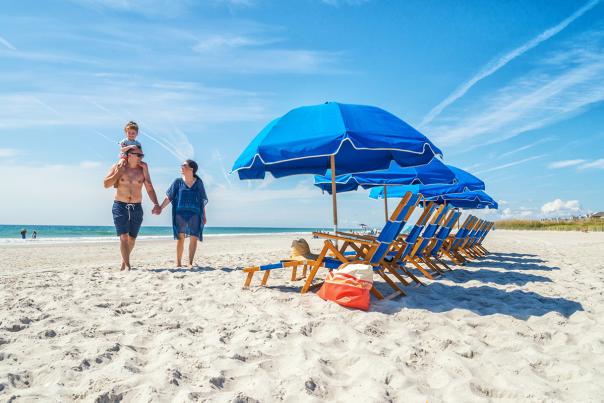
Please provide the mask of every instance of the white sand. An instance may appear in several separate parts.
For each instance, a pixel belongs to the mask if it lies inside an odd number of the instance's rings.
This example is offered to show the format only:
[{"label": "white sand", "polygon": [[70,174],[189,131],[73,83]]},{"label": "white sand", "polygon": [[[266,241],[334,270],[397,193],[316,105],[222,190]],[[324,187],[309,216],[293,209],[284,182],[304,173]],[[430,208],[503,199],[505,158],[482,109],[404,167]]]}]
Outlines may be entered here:
[{"label": "white sand", "polygon": [[374,302],[370,313],[345,309],[311,294],[299,295],[285,272],[269,281],[270,288],[242,290],[242,266],[287,256],[292,236],[210,238],[201,245],[197,261],[203,268],[194,271],[171,270],[174,242],[140,241],[134,257],[138,270],[124,274],[116,270],[117,244],[42,245],[0,246],[0,400],[49,401],[185,401],[251,402],[260,401],[396,401],[417,402],[460,401],[601,401],[604,397],[604,233],[573,233],[496,231],[484,243],[491,252],[501,253],[458,269],[423,288],[408,288],[408,297],[388,302]]}]

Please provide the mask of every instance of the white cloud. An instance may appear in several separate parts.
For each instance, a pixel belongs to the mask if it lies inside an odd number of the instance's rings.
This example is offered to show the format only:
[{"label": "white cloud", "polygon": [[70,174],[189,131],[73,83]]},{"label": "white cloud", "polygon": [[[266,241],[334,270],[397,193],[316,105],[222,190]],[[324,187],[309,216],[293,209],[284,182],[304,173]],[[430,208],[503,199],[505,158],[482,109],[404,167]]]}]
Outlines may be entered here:
[{"label": "white cloud", "polygon": [[571,43],[544,58],[537,64],[537,68],[516,79],[496,92],[472,102],[469,106],[463,109],[467,112],[455,114],[447,122],[429,129],[439,144],[445,145],[466,144],[472,139],[472,146],[464,148],[467,150],[508,139],[528,131],[537,129],[578,114],[591,105],[604,100],[604,53],[601,52],[604,33],[592,33],[575,38]]},{"label": "white cloud", "polygon": [[15,51],[17,50],[15,46],[13,45],[7,40],[1,36],[0,37],[0,44],[4,46],[10,50]]},{"label": "white cloud", "polygon": [[541,213],[545,215],[550,215],[563,216],[567,215],[580,214],[582,210],[581,206],[578,200],[572,200],[564,201],[560,199],[556,199],[552,201],[544,204],[541,208]]},{"label": "white cloud", "polygon": [[477,83],[483,79],[493,74],[513,60],[565,29],[571,23],[598,4],[600,0],[592,0],[558,24],[546,30],[534,38],[517,48],[498,58],[490,62],[477,74],[459,87],[430,111],[424,118],[420,126],[424,126],[428,124],[444,110],[448,106],[463,96]]},{"label": "white cloud", "polygon": [[581,159],[575,159],[571,160],[565,160],[552,162],[548,166],[549,169],[558,169],[563,168],[576,167],[580,170],[589,169],[604,169],[604,159],[589,160]]},{"label": "white cloud", "polygon": [[9,148],[0,148],[0,158],[8,158],[16,156],[20,154],[20,153],[18,150]]},{"label": "white cloud", "polygon": [[550,169],[555,169],[564,168],[568,167],[575,166],[582,164],[586,161],[582,159],[574,159],[572,160],[566,160],[556,161],[549,164],[548,167]]},{"label": "white cloud", "polygon": [[582,166],[579,166],[579,169],[588,169],[592,168],[599,169],[604,169],[604,159],[598,159],[593,161],[580,165]]},{"label": "white cloud", "polygon": [[515,161],[490,168],[481,170],[476,172],[476,174],[482,174],[490,172],[496,171],[514,166],[518,165],[544,157],[546,155],[537,155],[539,156],[534,156]]},{"label": "white cloud", "polygon": [[102,10],[107,9],[122,12],[129,12],[151,17],[173,17],[181,14],[189,8],[190,1],[182,0],[70,0],[73,2],[80,5],[97,10]]},{"label": "white cloud", "polygon": [[552,137],[548,137],[546,138],[540,139],[532,143],[525,145],[504,153],[498,155],[499,159],[510,156],[534,147],[538,145],[552,140],[554,138]]},{"label": "white cloud", "polygon": [[222,50],[234,49],[238,48],[260,46],[281,41],[278,39],[256,39],[248,36],[228,34],[222,35],[212,35],[199,41],[193,48],[194,51],[200,53]]}]

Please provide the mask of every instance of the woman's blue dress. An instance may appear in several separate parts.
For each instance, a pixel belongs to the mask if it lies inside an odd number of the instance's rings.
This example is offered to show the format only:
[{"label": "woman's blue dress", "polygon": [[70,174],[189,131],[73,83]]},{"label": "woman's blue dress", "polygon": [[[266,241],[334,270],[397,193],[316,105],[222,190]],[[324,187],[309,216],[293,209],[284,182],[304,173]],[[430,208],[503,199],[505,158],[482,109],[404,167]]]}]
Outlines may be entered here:
[{"label": "woman's blue dress", "polygon": [[204,208],[208,200],[202,180],[198,178],[196,180],[190,188],[186,184],[182,178],[177,178],[171,185],[166,193],[172,204],[172,215],[174,239],[178,239],[179,234],[185,234],[185,236],[194,236],[202,240],[204,215],[205,213]]}]

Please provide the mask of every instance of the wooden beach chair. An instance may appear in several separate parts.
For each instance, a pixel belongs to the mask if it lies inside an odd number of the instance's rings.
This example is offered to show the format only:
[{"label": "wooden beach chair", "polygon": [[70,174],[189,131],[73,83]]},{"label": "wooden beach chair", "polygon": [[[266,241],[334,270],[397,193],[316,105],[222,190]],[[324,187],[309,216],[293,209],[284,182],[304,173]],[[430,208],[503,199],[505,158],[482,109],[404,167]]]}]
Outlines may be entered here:
[{"label": "wooden beach chair", "polygon": [[[379,275],[398,293],[404,295],[401,289],[383,272],[391,269],[387,267],[382,267],[375,263],[378,257],[391,233],[395,238],[399,234],[418,203],[420,197],[409,192],[401,201],[377,239],[366,239],[362,236],[352,234],[346,235],[316,232],[312,235],[327,239],[321,253],[314,258],[303,260],[284,259],[277,263],[248,267],[242,270],[246,273],[244,288],[250,287],[254,273],[263,273],[260,286],[266,285],[272,270],[292,268],[291,279],[293,281],[305,278],[308,269],[312,268],[311,274],[300,292],[305,293],[311,287],[306,285],[311,283],[320,267],[330,270],[336,269],[344,263],[361,263],[369,261]],[[409,284],[405,279],[396,273],[392,274],[404,285]],[[341,248],[336,248],[329,240],[342,240]],[[301,265],[303,269],[302,277],[297,277],[297,270]],[[373,288],[372,293],[379,298],[383,296]],[[388,247],[384,253],[388,252]]]},{"label": "wooden beach chair", "polygon": [[463,265],[466,263],[466,259],[459,253],[458,249],[465,241],[472,227],[478,219],[470,214],[455,234],[449,236],[443,243],[441,250],[441,256],[444,255],[448,257],[452,262],[458,265]]},{"label": "wooden beach chair", "polygon": [[[318,232],[312,234],[325,239],[324,245],[318,257],[315,261],[303,286],[301,292],[304,293],[309,291],[320,268],[334,269],[345,263],[358,263],[371,265],[375,271],[394,291],[388,298],[405,295],[404,291],[388,276],[392,275],[403,285],[409,285],[408,281],[396,271],[395,262],[402,251],[397,248],[396,240],[422,196],[408,192],[402,199],[394,211],[377,238],[373,239],[362,236],[339,233],[333,234]],[[374,286],[371,291],[376,298],[383,300],[384,296]],[[397,253],[394,258],[389,258],[389,253],[393,251]],[[336,247],[332,241],[336,241],[343,246]],[[352,255],[346,253],[348,249],[352,250]]]},{"label": "wooden beach chair", "polygon": [[441,263],[445,270],[452,270],[440,257],[443,244],[451,232],[453,227],[457,222],[461,215],[461,211],[451,210],[444,223],[432,239],[431,244],[428,246],[423,254],[424,259],[429,261],[436,266]]},{"label": "wooden beach chair", "polygon": [[487,226],[484,230],[482,234],[479,238],[475,245],[475,248],[481,251],[483,255],[484,256],[488,255],[490,252],[483,247],[482,244],[484,240],[488,234],[493,228],[494,226],[494,222],[489,222]]},{"label": "wooden beach chair", "polygon": [[[433,243],[436,235],[440,227],[445,223],[449,214],[450,207],[441,204],[433,213],[430,221],[415,239],[412,238],[405,241],[405,247],[399,259],[399,265],[402,269],[406,263],[410,263],[415,268],[425,277],[432,280],[434,277],[444,273],[443,270],[428,259],[427,250]],[[421,265],[426,265],[427,269]],[[417,280],[421,285],[421,281]]]},{"label": "wooden beach chair", "polygon": [[477,219],[475,223],[469,232],[465,239],[458,248],[458,252],[463,253],[465,258],[473,259],[477,259],[482,256],[472,249],[473,246],[482,229],[485,225],[486,221],[481,219]]}]

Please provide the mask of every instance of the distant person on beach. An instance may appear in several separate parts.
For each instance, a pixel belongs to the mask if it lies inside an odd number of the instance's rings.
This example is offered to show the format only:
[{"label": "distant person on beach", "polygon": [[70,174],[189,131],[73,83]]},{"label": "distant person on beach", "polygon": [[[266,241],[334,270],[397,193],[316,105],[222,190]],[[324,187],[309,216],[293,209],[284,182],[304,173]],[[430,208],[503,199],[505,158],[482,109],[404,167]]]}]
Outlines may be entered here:
[{"label": "distant person on beach", "polygon": [[22,239],[26,239],[27,230],[25,228],[20,231],[21,237]]},{"label": "distant person on beach", "polygon": [[124,130],[126,137],[119,142],[120,150],[120,160],[119,164],[122,166],[125,166],[127,162],[127,155],[128,151],[138,148],[142,150],[142,146],[140,142],[136,140],[139,132],[139,127],[137,123],[133,121],[130,121],[125,125]]},{"label": "distant person on beach", "polygon": [[37,231],[34,230],[32,233],[32,239],[35,239],[33,240],[37,239]]},{"label": "distant person on beach", "polygon": [[157,197],[150,178],[147,165],[142,162],[144,155],[139,147],[135,147],[126,151],[127,157],[125,166],[118,162],[112,166],[104,180],[105,188],[115,187],[116,191],[112,211],[117,234],[120,238],[120,249],[122,257],[121,270],[131,269],[130,255],[135,245],[135,241],[143,221],[142,194],[143,184],[154,206],[151,214],[159,214],[161,210],[158,203]]},{"label": "distant person on beach", "polygon": [[182,258],[186,236],[190,238],[189,243],[189,252],[188,267],[192,268],[197,247],[197,243],[202,240],[203,229],[206,223],[205,207],[208,201],[203,182],[197,174],[198,169],[198,165],[195,161],[188,159],[181,166],[181,177],[175,180],[167,191],[166,196],[160,207],[161,212],[168,204],[172,203],[172,219],[174,239],[177,241],[176,252],[176,263],[177,267],[182,267]]}]

